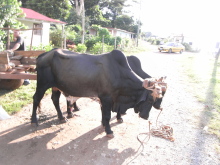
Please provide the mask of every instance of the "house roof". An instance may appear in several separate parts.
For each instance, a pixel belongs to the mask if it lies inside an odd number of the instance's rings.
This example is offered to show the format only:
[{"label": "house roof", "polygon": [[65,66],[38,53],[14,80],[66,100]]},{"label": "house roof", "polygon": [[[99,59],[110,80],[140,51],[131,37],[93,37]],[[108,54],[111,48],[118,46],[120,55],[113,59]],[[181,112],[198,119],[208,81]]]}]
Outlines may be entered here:
[{"label": "house roof", "polygon": [[27,19],[31,19],[43,21],[55,24],[67,24],[67,23],[57,20],[50,18],[35,11],[31,9],[25,8],[21,8],[25,14],[26,15],[25,18]]}]

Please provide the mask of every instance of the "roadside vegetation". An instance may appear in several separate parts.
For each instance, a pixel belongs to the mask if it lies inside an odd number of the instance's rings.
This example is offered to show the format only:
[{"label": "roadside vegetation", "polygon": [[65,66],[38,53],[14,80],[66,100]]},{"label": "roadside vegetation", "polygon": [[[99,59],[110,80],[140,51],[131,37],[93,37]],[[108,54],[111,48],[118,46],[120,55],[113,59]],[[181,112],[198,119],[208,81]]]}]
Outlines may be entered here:
[{"label": "roadside vegetation", "polygon": [[190,93],[192,93],[200,102],[204,103],[205,107],[204,117],[205,116],[206,116],[207,124],[209,132],[215,134],[220,138],[220,83],[220,61],[212,56],[214,55],[202,54],[192,53],[191,56],[186,56],[181,59],[182,67],[182,69],[188,80],[189,84],[188,88]]}]

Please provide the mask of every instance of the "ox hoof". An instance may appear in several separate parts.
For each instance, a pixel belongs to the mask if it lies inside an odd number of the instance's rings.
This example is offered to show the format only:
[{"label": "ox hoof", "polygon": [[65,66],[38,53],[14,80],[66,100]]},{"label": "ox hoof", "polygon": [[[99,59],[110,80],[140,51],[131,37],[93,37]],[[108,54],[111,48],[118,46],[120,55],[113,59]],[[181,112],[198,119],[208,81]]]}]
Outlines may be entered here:
[{"label": "ox hoof", "polygon": [[72,114],[68,114],[67,116],[68,120],[69,118],[73,118],[74,116],[74,114],[70,113]]},{"label": "ox hoof", "polygon": [[32,128],[33,127],[37,127],[38,125],[38,123],[31,123]]},{"label": "ox hoof", "polygon": [[118,124],[119,123],[123,123],[123,119],[121,118],[119,119],[117,119]]},{"label": "ox hoof", "polygon": [[76,112],[80,110],[81,109],[76,109],[72,110],[72,112]]},{"label": "ox hoof", "polygon": [[114,135],[112,134],[107,134],[106,136],[109,138],[114,138]]},{"label": "ox hoof", "polygon": [[62,118],[64,119],[60,119],[60,123],[65,123],[69,120],[66,118]]}]

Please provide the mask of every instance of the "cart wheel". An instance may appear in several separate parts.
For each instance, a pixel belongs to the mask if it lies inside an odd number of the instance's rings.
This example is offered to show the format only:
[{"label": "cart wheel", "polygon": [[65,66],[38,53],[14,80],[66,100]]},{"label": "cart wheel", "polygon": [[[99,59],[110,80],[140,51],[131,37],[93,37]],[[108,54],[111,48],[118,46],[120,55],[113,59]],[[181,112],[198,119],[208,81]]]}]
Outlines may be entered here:
[{"label": "cart wheel", "polygon": [[25,79],[0,79],[0,89],[11,90],[17,89],[18,88],[23,84],[24,80]]}]

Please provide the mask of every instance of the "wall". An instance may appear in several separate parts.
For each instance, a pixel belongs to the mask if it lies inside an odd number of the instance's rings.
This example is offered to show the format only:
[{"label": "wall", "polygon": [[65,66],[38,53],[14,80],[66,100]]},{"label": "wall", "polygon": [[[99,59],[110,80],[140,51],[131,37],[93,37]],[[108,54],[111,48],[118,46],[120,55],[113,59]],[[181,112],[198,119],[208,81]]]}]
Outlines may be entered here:
[{"label": "wall", "polygon": [[[41,23],[43,24],[42,35],[33,35],[32,46],[38,46],[42,43],[44,45],[48,45],[49,43],[49,36],[50,24],[48,23]],[[26,46],[30,46],[31,42],[32,32],[32,30],[21,31],[22,34],[21,34],[24,38]],[[40,23],[38,22],[34,22],[23,20],[21,20],[19,21],[26,25],[28,29],[32,29],[33,27],[33,23]]]}]

